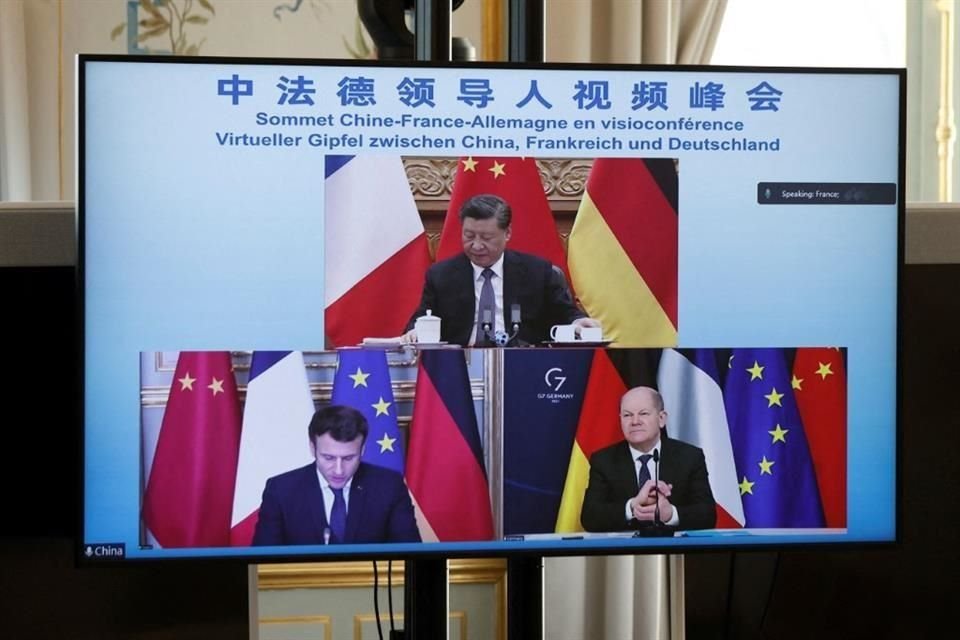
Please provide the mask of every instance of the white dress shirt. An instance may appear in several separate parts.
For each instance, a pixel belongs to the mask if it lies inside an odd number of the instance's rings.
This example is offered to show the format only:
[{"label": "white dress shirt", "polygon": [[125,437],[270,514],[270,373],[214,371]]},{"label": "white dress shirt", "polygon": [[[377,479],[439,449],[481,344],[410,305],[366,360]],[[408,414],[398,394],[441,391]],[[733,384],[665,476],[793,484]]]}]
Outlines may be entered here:
[{"label": "white dress shirt", "polygon": [[[639,478],[642,463],[639,459],[641,455],[653,454],[655,450],[660,457],[660,440],[658,439],[653,448],[648,451],[642,451],[630,445],[629,450],[634,462],[635,472],[635,477]],[[646,464],[649,475],[652,480],[656,481],[657,477],[656,465],[651,457]],[[674,504],[673,509],[673,514],[669,520],[663,522],[667,525],[675,526],[679,523],[678,509]],[[633,497],[625,503],[625,516],[628,522],[633,519],[632,505]]]},{"label": "white dress shirt", "polygon": [[[318,469],[317,474],[323,496],[326,522],[329,524],[330,521],[332,508],[335,497],[332,489],[327,481],[323,476]],[[350,488],[352,483],[352,476],[345,484],[343,488],[343,495],[347,512],[349,513]]]}]

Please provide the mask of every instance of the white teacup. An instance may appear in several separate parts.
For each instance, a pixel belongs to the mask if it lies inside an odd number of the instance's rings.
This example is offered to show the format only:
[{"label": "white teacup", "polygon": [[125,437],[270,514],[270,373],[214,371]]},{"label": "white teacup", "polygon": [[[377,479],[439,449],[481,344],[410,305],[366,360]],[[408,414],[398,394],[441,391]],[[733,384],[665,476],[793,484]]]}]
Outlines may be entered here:
[{"label": "white teacup", "polygon": [[438,316],[433,316],[431,310],[427,310],[427,314],[416,319],[414,326],[418,343],[432,344],[436,344],[440,342],[441,332],[441,320]]},{"label": "white teacup", "polygon": [[593,342],[601,342],[603,339],[603,332],[602,327],[582,327],[580,331],[580,338],[582,341]]},{"label": "white teacup", "polygon": [[576,329],[575,325],[570,324],[568,325],[554,325],[550,331],[550,338],[556,342],[572,342],[576,340]]}]

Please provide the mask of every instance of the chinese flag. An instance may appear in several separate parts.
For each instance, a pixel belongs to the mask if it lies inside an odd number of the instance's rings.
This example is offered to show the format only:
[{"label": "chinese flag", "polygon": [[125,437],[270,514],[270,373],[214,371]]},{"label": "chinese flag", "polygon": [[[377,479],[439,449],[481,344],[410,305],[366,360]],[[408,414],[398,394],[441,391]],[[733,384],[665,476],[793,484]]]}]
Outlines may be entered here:
[{"label": "chinese flag", "polygon": [[165,547],[194,547],[229,546],[234,492],[242,421],[236,385],[229,352],[180,352],[164,415],[143,502],[144,522],[159,544]]},{"label": "chinese flag", "polygon": [[462,253],[461,228],[458,214],[463,203],[471,197],[480,194],[493,194],[505,199],[512,209],[511,237],[507,248],[539,256],[564,270],[569,279],[565,254],[543,186],[535,160],[529,157],[467,157],[459,160],[448,210],[442,231],[436,257],[439,261]]},{"label": "chinese flag", "polygon": [[792,384],[809,445],[827,527],[846,528],[847,464],[847,445],[846,441],[847,419],[846,405],[847,401],[846,376],[843,356],[840,350],[832,348],[798,348],[794,362]]}]

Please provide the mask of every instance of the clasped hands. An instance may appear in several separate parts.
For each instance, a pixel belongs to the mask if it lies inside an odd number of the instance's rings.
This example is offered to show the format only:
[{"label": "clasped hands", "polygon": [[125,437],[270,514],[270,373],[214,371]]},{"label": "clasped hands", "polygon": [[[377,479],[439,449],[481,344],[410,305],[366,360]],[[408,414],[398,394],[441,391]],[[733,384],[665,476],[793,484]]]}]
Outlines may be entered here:
[{"label": "clasped hands", "polygon": [[659,502],[660,522],[666,522],[673,517],[673,506],[668,500],[673,486],[662,481],[655,483],[652,479],[646,481],[638,493],[631,501],[631,509],[633,517],[639,521],[654,521],[657,502]]}]

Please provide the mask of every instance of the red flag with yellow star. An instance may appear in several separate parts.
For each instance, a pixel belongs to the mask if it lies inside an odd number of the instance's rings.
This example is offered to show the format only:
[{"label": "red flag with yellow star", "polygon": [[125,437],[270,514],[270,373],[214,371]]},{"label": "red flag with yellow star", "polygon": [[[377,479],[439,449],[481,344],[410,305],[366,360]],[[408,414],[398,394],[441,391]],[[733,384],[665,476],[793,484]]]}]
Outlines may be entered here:
[{"label": "red flag with yellow star", "polygon": [[846,470],[847,466],[846,417],[847,396],[845,368],[841,350],[832,348],[799,348],[796,352],[793,369],[792,386],[810,447],[827,527],[846,528]]},{"label": "red flag with yellow star", "polygon": [[462,251],[461,229],[458,212],[465,201],[478,194],[494,194],[506,200],[512,211],[511,238],[507,248],[541,257],[560,267],[568,276],[565,252],[556,227],[535,160],[529,157],[468,157],[459,159],[448,210],[442,231],[436,257],[437,261],[459,255]]},{"label": "red flag with yellow star", "polygon": [[230,545],[231,520],[242,420],[230,352],[185,352],[180,352],[163,417],[143,501],[143,520],[158,543],[164,547],[209,547]]}]

